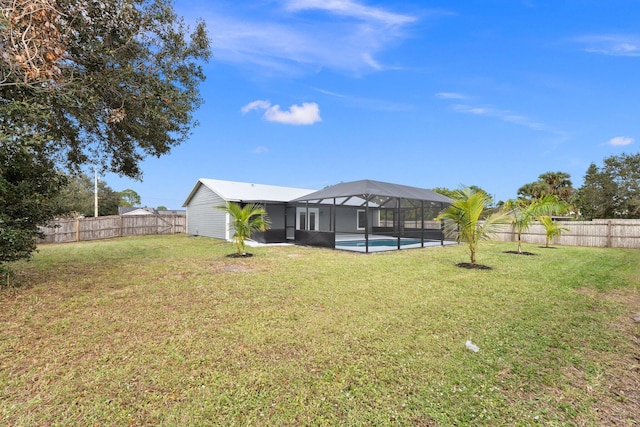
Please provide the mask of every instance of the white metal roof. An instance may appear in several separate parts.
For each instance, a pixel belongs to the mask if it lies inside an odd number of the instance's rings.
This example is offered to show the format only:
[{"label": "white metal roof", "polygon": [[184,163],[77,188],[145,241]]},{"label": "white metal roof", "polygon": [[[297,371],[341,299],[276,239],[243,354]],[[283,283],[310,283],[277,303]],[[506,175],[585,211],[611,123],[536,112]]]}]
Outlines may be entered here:
[{"label": "white metal roof", "polygon": [[128,215],[126,216],[135,215],[152,215],[155,213],[148,208],[137,208],[132,210],[131,210],[124,213],[121,215]]},{"label": "white metal roof", "polygon": [[314,192],[317,190],[249,183],[200,178],[182,206],[187,206],[187,205],[200,186],[203,185],[227,201],[246,202],[287,202]]}]

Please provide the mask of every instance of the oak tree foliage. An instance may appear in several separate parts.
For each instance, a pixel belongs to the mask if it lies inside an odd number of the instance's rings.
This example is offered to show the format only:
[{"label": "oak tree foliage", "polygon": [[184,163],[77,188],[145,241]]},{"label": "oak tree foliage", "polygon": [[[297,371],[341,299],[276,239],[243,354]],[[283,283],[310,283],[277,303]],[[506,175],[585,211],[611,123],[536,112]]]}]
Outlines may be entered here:
[{"label": "oak tree foliage", "polygon": [[46,135],[48,143],[56,148],[69,167],[76,168],[87,163],[99,163],[103,168],[126,176],[139,178],[142,172],[138,164],[146,156],[161,156],[184,141],[195,123],[193,112],[202,104],[198,86],[205,78],[201,63],[210,56],[209,44],[204,23],[199,22],[193,32],[175,12],[169,0],[0,0],[2,7],[0,22],[0,48],[3,52],[0,63],[0,126],[7,129],[23,126]]},{"label": "oak tree foliage", "polygon": [[56,168],[47,152],[39,140],[30,137],[25,140],[15,137],[10,138],[0,132],[0,271],[4,271],[3,263],[29,257],[35,249],[36,238],[43,236],[38,226],[43,225],[58,213],[55,198],[67,177]]},{"label": "oak tree foliage", "polygon": [[[37,235],[37,226],[46,224],[54,212],[44,205],[62,188],[64,181],[56,178],[62,167],[76,174],[89,164],[127,177],[141,178],[140,162],[147,156],[161,156],[185,141],[196,122],[193,115],[202,102],[198,86],[205,78],[202,65],[210,56],[209,42],[204,22],[198,22],[191,28],[174,11],[171,0],[0,0],[0,126],[3,196],[8,197],[15,177],[26,174],[18,193],[24,202],[22,209],[8,209],[8,199],[2,201],[0,233],[24,236],[30,243],[23,246],[23,254],[32,250],[31,238]],[[15,257],[3,254],[1,260]]]}]

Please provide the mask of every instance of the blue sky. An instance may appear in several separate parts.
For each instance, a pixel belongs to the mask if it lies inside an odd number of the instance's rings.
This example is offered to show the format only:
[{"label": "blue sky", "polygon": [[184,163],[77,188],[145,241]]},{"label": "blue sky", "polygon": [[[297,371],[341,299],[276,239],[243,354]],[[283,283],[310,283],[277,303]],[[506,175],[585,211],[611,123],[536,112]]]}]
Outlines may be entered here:
[{"label": "blue sky", "polygon": [[201,88],[205,103],[196,114],[200,123],[188,141],[160,159],[150,158],[143,163],[143,182],[107,175],[103,178],[113,190],[134,189],[142,198],[142,205],[179,209],[199,177],[316,189],[341,182],[370,179],[428,188],[478,185],[500,200],[516,197],[518,188],[550,170],[570,173],[575,188],[579,187],[589,164],[620,153],[636,153],[640,142],[640,0],[565,1],[507,0],[459,1],[280,0],[206,1],[176,1],[176,9],[190,23],[201,17],[207,22],[212,44],[213,59],[205,66],[207,79]]}]

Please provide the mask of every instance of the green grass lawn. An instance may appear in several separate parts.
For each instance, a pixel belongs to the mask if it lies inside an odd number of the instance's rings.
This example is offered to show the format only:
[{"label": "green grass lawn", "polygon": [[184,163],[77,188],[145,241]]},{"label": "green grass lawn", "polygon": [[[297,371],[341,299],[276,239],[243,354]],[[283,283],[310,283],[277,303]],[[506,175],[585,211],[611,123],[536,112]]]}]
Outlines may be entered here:
[{"label": "green grass lawn", "polygon": [[[253,257],[245,259],[226,258],[236,248],[217,240],[180,235],[131,238],[73,244],[42,246],[31,262],[13,265],[24,285],[0,291],[0,424],[21,426],[212,425],[442,426],[453,425],[637,425],[640,421],[640,325],[631,318],[640,308],[640,250],[524,246],[536,256],[511,255],[516,243],[482,243],[477,260],[493,270],[466,270],[455,265],[469,260],[464,245],[367,255],[303,247],[252,248]],[[464,348],[468,339],[480,347],[477,353]]]}]

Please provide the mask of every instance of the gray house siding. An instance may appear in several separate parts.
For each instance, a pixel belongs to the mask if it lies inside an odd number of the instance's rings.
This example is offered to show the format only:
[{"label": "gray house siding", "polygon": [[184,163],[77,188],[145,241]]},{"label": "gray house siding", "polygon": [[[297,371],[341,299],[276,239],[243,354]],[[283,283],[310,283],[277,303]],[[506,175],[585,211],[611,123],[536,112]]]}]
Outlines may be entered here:
[{"label": "gray house siding", "polygon": [[271,222],[271,229],[285,229],[285,203],[275,204],[271,204],[267,203],[265,205],[268,216]]},{"label": "gray house siding", "polygon": [[[364,208],[359,208],[351,206],[337,206],[335,213],[335,224],[333,224],[333,206],[325,205],[309,204],[310,209],[319,209],[319,231],[325,232],[335,231],[339,233],[356,233],[360,232],[364,233],[364,230],[357,230],[357,222],[358,210],[364,210]],[[370,208],[368,218],[369,228],[379,226],[379,214],[378,209]],[[305,205],[299,204],[296,208],[304,209]]]},{"label": "gray house siding", "polygon": [[[358,230],[357,227],[357,222],[358,210],[364,210],[364,208],[348,207],[338,207],[336,211],[336,222],[338,226],[335,232],[348,233],[364,233],[364,229]],[[378,209],[369,208],[368,223],[371,232],[371,227],[375,227],[379,225],[379,214]]]},{"label": "gray house siding", "polygon": [[332,220],[331,215],[331,210],[330,208],[325,206],[321,206],[319,210],[319,216],[320,214],[319,223],[319,230],[322,231],[329,231],[330,229],[331,224]]},{"label": "gray house siding", "polygon": [[214,207],[219,206],[223,206],[227,202],[204,185],[200,185],[198,189],[189,202],[187,214],[187,233],[189,234],[224,239],[228,239],[228,229],[226,217],[226,213]]}]

